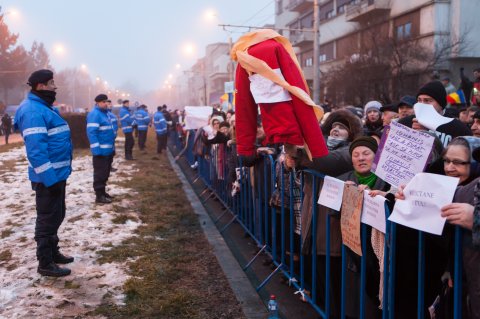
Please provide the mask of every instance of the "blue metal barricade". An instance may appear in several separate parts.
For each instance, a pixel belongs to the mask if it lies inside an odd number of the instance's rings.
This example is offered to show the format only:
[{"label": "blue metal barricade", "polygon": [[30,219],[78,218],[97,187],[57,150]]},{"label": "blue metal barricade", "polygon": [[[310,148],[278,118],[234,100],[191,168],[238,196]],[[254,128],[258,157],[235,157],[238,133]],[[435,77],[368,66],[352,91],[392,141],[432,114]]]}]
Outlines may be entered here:
[{"label": "blue metal barricade", "polygon": [[[263,288],[275,274],[281,272],[295,290],[295,296],[300,296],[314,308],[322,318],[330,318],[335,310],[330,306],[336,297],[331,295],[332,284],[337,284],[331,280],[332,273],[340,266],[339,318],[346,318],[346,290],[356,286],[348,283],[346,274],[347,268],[346,247],[342,245],[340,262],[332,264],[331,249],[331,232],[330,223],[332,216],[328,213],[325,220],[318,220],[318,198],[321,182],[325,176],[315,171],[305,170],[299,174],[294,171],[286,173],[284,165],[270,155],[263,155],[257,164],[252,168],[243,166],[241,161],[237,161],[236,174],[231,174],[235,169],[230,166],[230,156],[236,156],[224,145],[211,147],[207,157],[196,158],[199,164],[198,173],[206,186],[205,192],[211,194],[204,201],[215,196],[224,206],[226,212],[219,217],[216,222],[226,213],[230,213],[232,217],[221,229],[223,233],[235,220],[255,242],[259,249],[257,253],[243,268],[248,269],[262,253],[269,256],[275,268],[257,287],[257,291]],[[396,296],[396,258],[397,224],[388,221],[389,209],[385,204],[386,227],[385,240],[383,251],[383,267],[381,305],[382,318],[395,319],[395,299],[402,296]],[[300,188],[300,200],[302,204],[306,196],[303,192],[307,179],[311,185],[311,247],[305,253],[301,236],[297,234],[299,228],[302,233],[304,225],[298,225],[298,215],[294,202],[296,187]],[[427,306],[431,304],[432,300],[424,300],[426,266],[425,261],[425,234],[418,231],[418,251],[411,253],[418,256],[417,302],[416,309],[417,318],[422,319],[427,317]],[[462,292],[462,256],[462,230],[456,226],[455,233],[454,286],[454,318],[461,318]],[[365,252],[360,258],[360,282],[358,286],[358,318],[367,318],[366,310],[367,263]],[[325,223],[326,228],[324,266],[322,286],[318,286],[317,227],[317,223]],[[366,252],[371,239],[367,236],[369,226],[361,223],[361,237],[362,251]],[[188,145],[186,155],[189,163],[193,163],[195,158],[192,152],[193,132],[187,139]],[[237,175],[240,192],[232,196],[232,175]],[[273,192],[279,192],[280,205],[276,206],[271,201]]]}]

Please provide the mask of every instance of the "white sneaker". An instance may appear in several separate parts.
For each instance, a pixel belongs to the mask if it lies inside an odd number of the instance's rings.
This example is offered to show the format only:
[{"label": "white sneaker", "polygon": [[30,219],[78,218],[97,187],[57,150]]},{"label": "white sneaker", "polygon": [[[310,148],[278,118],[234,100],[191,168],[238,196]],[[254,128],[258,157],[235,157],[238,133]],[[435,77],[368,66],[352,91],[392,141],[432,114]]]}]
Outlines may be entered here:
[{"label": "white sneaker", "polygon": [[198,168],[198,162],[196,161],[192,166],[191,164],[191,168],[194,169]]}]

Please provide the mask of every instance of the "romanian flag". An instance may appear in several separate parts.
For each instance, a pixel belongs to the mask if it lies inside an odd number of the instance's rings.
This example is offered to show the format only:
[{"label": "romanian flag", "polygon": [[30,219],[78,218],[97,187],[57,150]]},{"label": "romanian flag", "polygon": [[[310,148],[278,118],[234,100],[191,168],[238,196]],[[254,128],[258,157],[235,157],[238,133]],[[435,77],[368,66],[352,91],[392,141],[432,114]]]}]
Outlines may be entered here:
[{"label": "romanian flag", "polygon": [[461,104],[465,104],[466,102],[465,96],[463,92],[464,91],[460,89],[455,92],[448,95],[447,97],[447,101],[450,105]]}]

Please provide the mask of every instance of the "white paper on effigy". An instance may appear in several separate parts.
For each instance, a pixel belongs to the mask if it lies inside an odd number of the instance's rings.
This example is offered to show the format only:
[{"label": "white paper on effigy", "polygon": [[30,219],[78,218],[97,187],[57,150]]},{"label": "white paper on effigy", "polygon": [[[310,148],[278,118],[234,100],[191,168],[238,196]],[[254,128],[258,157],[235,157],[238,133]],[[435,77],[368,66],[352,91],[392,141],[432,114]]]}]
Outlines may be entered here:
[{"label": "white paper on effigy", "polygon": [[[279,85],[268,79],[259,74],[254,74],[249,76],[250,84],[250,90],[254,99],[257,104],[262,103],[276,103],[281,102],[293,100],[292,99],[289,92],[285,89]],[[280,69],[275,69],[273,70],[283,81],[284,79]]]},{"label": "white paper on effigy", "polygon": [[386,227],[385,210],[385,197],[379,195],[372,197],[369,194],[370,190],[365,190],[364,193],[363,210],[362,208],[361,222],[369,225],[385,234]]},{"label": "white paper on effigy", "polygon": [[198,129],[205,126],[209,125],[209,118],[213,112],[213,108],[210,106],[185,106],[185,130],[194,129]]},{"label": "white paper on effigy", "polygon": [[318,204],[328,207],[337,211],[341,209],[344,187],[344,182],[338,179],[328,176],[326,176],[324,180],[323,186],[320,192],[320,195],[318,200]]},{"label": "white paper on effigy", "polygon": [[418,122],[419,123],[430,130],[436,131],[437,128],[442,125],[451,122],[453,118],[444,117],[437,112],[432,105],[428,104],[420,103],[415,103],[414,108],[415,116]]},{"label": "white paper on effigy", "polygon": [[447,204],[451,203],[458,183],[458,178],[428,173],[419,173],[408,183],[403,192],[405,196],[405,200],[397,200],[393,211],[389,218],[390,221],[415,229],[438,235],[442,234],[446,218],[441,217],[441,208]]}]

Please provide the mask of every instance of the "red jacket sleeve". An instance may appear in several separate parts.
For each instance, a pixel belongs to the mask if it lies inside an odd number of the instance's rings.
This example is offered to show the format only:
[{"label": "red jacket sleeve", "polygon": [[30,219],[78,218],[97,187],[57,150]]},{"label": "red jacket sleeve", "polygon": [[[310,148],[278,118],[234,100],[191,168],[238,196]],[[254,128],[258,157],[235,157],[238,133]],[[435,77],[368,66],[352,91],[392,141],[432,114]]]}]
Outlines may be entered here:
[{"label": "red jacket sleeve", "polygon": [[236,108],[236,117],[235,126],[236,124],[237,151],[238,155],[249,156],[255,155],[255,144],[257,125],[258,108],[250,91],[250,83],[247,71],[237,64],[235,84],[236,88],[235,98]]}]

